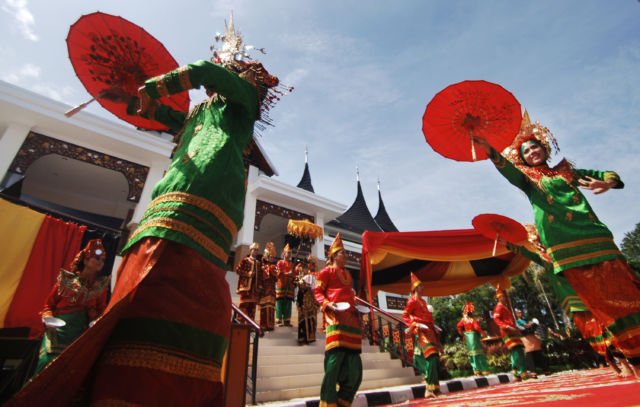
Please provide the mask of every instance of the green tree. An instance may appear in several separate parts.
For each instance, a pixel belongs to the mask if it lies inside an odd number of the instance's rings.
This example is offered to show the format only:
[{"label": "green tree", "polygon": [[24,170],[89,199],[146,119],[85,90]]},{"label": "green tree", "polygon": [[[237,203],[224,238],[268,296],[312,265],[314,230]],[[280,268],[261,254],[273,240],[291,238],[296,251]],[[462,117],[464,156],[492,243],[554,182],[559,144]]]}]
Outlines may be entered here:
[{"label": "green tree", "polygon": [[627,259],[628,262],[632,269],[638,273],[640,273],[640,223],[635,225],[635,229],[625,234],[625,236],[622,241],[621,250]]}]

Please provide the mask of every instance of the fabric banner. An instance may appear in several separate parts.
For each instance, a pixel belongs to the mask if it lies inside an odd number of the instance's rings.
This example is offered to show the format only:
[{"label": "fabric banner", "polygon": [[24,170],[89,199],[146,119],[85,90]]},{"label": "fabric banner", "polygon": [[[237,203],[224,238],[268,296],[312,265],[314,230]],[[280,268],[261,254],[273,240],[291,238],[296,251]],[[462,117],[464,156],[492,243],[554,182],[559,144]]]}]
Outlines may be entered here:
[{"label": "fabric banner", "polygon": [[45,218],[45,215],[24,207],[10,203],[5,200],[0,199],[0,246],[5,254],[0,264],[0,327],[4,327],[4,321],[23,273],[24,268],[28,261],[32,247],[38,235],[41,226]]},{"label": "fabric banner", "polygon": [[407,294],[410,286],[410,273],[412,272],[425,283],[423,294],[429,296],[444,296],[465,292],[486,283],[499,284],[503,287],[509,287],[509,278],[520,274],[530,265],[530,260],[523,256],[512,253],[503,245],[498,245],[495,256],[492,254],[494,242],[472,229],[463,230],[412,232],[364,232],[362,239],[361,289],[366,289],[369,302],[381,290],[401,294]]},{"label": "fabric banner", "polygon": [[39,337],[45,332],[39,314],[56,280],[61,268],[69,269],[71,262],[80,249],[83,236],[86,226],[81,226],[46,215],[31,250],[30,256],[22,273],[20,281],[9,307],[4,320],[4,327],[30,326],[31,330],[31,337]]}]

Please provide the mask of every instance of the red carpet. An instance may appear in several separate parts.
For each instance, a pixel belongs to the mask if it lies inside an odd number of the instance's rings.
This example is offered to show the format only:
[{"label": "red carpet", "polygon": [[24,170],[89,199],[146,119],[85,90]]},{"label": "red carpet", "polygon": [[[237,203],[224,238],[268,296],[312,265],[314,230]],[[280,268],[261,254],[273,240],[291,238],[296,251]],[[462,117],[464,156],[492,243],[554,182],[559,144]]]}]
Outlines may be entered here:
[{"label": "red carpet", "polygon": [[403,405],[416,406],[534,406],[543,405],[547,407],[569,406],[588,407],[623,407],[640,406],[640,381],[633,378],[617,378],[610,369],[595,369],[582,371],[560,373],[535,380],[493,386],[481,389],[462,391],[440,396],[436,399],[422,399],[414,400]]}]

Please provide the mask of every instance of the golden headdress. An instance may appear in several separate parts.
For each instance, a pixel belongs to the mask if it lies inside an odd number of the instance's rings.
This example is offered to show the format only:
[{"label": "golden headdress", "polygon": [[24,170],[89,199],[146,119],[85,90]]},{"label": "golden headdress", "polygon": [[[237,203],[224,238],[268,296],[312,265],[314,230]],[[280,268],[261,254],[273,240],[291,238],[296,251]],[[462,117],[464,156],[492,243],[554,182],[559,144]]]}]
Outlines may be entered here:
[{"label": "golden headdress", "polygon": [[292,251],[290,246],[288,242],[284,247],[282,251],[283,254],[287,253],[291,253]]},{"label": "golden headdress", "polygon": [[212,62],[222,66],[236,73],[242,78],[255,86],[261,96],[260,109],[261,116],[255,125],[258,131],[264,130],[265,126],[274,126],[268,115],[269,110],[279,101],[280,97],[291,92],[294,88],[281,85],[278,78],[267,71],[260,62],[252,58],[248,51],[255,50],[265,54],[264,48],[257,48],[251,45],[244,45],[242,35],[234,29],[233,13],[231,13],[229,24],[225,23],[225,34],[216,33],[215,40],[219,47],[213,45],[209,48],[213,51]]},{"label": "golden headdress", "polygon": [[422,283],[418,277],[412,272],[410,273],[411,283],[411,292],[413,292],[418,286],[422,284]]},{"label": "golden headdress", "polygon": [[499,284],[496,288],[496,292],[495,295],[496,299],[498,299],[506,295],[506,291],[500,287],[500,285]]},{"label": "golden headdress", "polygon": [[340,233],[337,233],[329,249],[328,256],[328,257],[332,259],[339,251],[343,251],[344,247],[341,235]]},{"label": "golden headdress", "polygon": [[521,124],[520,130],[511,145],[504,150],[503,154],[508,160],[517,165],[526,165],[521,154],[520,148],[525,142],[534,140],[542,146],[545,151],[547,160],[551,157],[552,152],[558,153],[559,149],[556,139],[547,127],[542,126],[538,121],[532,124],[527,110],[525,110]]},{"label": "golden headdress", "polygon": [[252,249],[259,250],[260,248],[260,244],[256,242],[253,242],[249,247],[250,250],[254,250]]}]

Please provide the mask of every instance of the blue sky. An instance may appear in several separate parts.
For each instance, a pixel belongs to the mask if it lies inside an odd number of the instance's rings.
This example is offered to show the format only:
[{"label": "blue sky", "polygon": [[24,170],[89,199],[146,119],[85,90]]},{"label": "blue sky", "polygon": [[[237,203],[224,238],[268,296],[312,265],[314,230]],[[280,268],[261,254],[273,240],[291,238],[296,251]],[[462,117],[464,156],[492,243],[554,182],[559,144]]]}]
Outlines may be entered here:
[{"label": "blue sky", "polygon": [[[236,25],[248,43],[267,48],[268,54],[260,58],[268,69],[279,76],[282,82],[295,87],[295,92],[283,99],[271,114],[276,123],[260,140],[280,175],[278,179],[295,186],[303,173],[305,145],[309,150],[309,164],[316,193],[350,206],[356,194],[356,165],[371,213],[378,211],[376,180],[380,178],[382,193],[388,213],[401,231],[469,228],[475,214],[496,212],[529,224],[533,217],[526,197],[503,179],[488,161],[464,164],[443,158],[427,145],[420,129],[425,106],[436,93],[450,84],[474,78],[498,83],[512,92],[533,118],[550,128],[559,140],[561,153],[581,168],[616,170],[626,183],[625,188],[596,196],[585,192],[596,213],[612,230],[617,242],[640,221],[640,157],[640,3],[636,0],[598,1],[587,0],[495,1],[408,0],[395,2],[338,0],[198,1],[181,2],[160,0],[150,3],[138,1],[61,0],[57,1],[0,0],[0,79],[73,105],[83,102],[88,96],[68,61],[65,39],[69,28],[81,15],[97,11],[119,15],[141,26],[160,40],[181,65],[209,57],[214,34],[222,30],[230,11],[234,11]],[[95,104],[89,111],[118,121]]]}]

